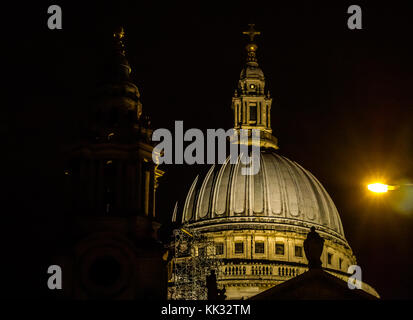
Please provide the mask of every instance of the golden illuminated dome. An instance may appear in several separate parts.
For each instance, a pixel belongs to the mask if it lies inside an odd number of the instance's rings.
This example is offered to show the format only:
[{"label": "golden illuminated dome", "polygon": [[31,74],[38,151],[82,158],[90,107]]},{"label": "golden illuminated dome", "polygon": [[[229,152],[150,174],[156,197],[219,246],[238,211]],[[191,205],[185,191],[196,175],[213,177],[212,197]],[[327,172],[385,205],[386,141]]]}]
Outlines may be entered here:
[{"label": "golden illuminated dome", "polygon": [[[201,233],[214,243],[216,247],[214,253],[221,260],[218,270],[217,282],[220,288],[225,287],[227,299],[246,299],[296,276],[308,270],[307,260],[304,254],[304,241],[312,226],[325,241],[321,259],[323,269],[346,281],[350,275],[349,266],[357,264],[356,259],[345,237],[340,217],[332,199],[319,181],[306,169],[278,153],[278,140],[274,137],[271,125],[272,98],[266,87],[265,78],[262,70],[258,65],[256,54],[258,46],[253,42],[256,35],[260,34],[250,24],[250,29],[243,33],[249,36],[251,42],[246,46],[247,58],[232,100],[231,108],[234,116],[233,126],[235,133],[230,139],[231,143],[255,145],[252,140],[252,130],[259,131],[260,159],[260,167],[256,175],[245,175],[244,165],[240,157],[233,164],[228,157],[223,164],[212,165],[207,173],[196,177],[190,188],[182,212],[182,227]],[[249,138],[247,143],[236,140],[242,130],[247,130]],[[378,297],[378,292],[363,282],[363,289]],[[177,207],[172,220],[176,221]]]},{"label": "golden illuminated dome", "polygon": [[242,175],[240,169],[244,166],[239,159],[236,164],[229,163],[229,157],[223,165],[213,165],[204,178],[197,177],[193,183],[187,196],[183,212],[182,222],[215,229],[229,229],[240,228],[244,225],[260,229],[276,229],[280,230],[295,226],[309,228],[314,225],[318,230],[328,234],[347,246],[341,221],[337,210],[332,200],[322,185],[310,172],[294,162],[272,151],[262,150],[260,157],[260,171],[255,175]]}]

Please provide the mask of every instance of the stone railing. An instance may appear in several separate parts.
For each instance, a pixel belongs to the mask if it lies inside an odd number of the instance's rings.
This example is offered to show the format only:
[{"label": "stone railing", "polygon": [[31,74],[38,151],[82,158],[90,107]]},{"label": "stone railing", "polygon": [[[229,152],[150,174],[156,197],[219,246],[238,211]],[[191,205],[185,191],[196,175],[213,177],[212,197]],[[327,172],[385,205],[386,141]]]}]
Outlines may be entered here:
[{"label": "stone railing", "polygon": [[294,277],[300,274],[305,271],[304,269],[297,267],[275,264],[265,264],[253,263],[251,264],[245,263],[241,264],[225,264],[220,267],[219,278],[232,278],[241,276],[250,277],[258,277],[265,276],[263,277],[289,278]]},{"label": "stone railing", "polygon": [[247,265],[227,265],[222,267],[221,268],[221,274],[225,276],[245,275],[247,274]]}]

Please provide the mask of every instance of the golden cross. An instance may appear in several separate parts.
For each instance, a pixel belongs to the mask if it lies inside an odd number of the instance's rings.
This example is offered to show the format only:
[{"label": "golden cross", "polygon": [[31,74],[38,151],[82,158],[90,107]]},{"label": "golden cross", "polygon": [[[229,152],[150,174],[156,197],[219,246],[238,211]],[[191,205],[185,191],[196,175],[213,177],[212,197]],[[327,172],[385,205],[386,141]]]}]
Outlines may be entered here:
[{"label": "golden cross", "polygon": [[115,42],[116,49],[120,52],[119,53],[125,56],[126,52],[125,50],[125,46],[123,41],[124,35],[125,37],[125,32],[123,27],[118,27],[120,28],[117,28],[113,34],[113,35]]},{"label": "golden cross", "polygon": [[125,32],[124,33],[124,29],[123,27],[119,27],[114,33],[113,35],[115,39],[119,39],[119,40],[123,38],[124,38]]},{"label": "golden cross", "polygon": [[248,35],[250,37],[250,41],[253,42],[256,35],[260,35],[261,34],[260,32],[255,30],[254,28],[255,24],[249,24],[249,28],[250,27],[248,31],[244,31],[243,33],[244,35]]}]

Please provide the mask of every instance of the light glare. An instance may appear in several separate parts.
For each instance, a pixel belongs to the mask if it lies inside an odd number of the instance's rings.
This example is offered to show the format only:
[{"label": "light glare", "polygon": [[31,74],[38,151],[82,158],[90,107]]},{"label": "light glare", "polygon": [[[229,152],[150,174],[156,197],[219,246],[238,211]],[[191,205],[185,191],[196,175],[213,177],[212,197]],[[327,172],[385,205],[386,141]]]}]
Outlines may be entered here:
[{"label": "light glare", "polygon": [[384,193],[388,191],[389,190],[389,186],[385,184],[379,183],[372,183],[374,184],[369,184],[368,187],[369,190],[376,193]]}]

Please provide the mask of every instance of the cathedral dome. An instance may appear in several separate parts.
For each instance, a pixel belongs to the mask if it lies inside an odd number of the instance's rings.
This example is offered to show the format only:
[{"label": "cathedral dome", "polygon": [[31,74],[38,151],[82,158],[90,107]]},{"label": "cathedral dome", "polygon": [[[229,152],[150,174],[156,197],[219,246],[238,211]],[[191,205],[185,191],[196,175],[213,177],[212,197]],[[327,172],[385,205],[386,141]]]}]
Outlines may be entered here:
[{"label": "cathedral dome", "polygon": [[[250,30],[243,33],[250,37],[250,43],[246,46],[247,58],[232,100],[231,108],[234,116],[234,135],[230,137],[230,143],[249,147],[258,146],[257,141],[253,141],[253,130],[259,133],[259,170],[254,170],[255,174],[243,175],[247,173],[252,173],[244,163],[242,155],[232,162],[230,156],[221,164],[212,165],[207,172],[197,176],[191,185],[182,212],[182,232],[190,236],[202,234],[208,241],[194,246],[193,254],[202,257],[206,255],[219,261],[217,272],[217,282],[220,288],[225,287],[227,299],[246,299],[296,276],[308,270],[308,262],[304,254],[305,240],[312,226],[325,241],[320,259],[324,270],[345,281],[351,276],[350,267],[358,263],[345,237],[340,217],[332,200],[322,185],[312,174],[297,163],[279,154],[277,140],[273,135],[271,124],[272,96],[265,89],[265,79],[256,57],[257,46],[253,41],[258,32],[250,24]],[[375,290],[363,282],[363,290],[378,296]],[[241,133],[247,133],[248,141],[237,140]],[[176,204],[172,219],[175,223],[178,209]],[[208,243],[213,243],[216,249],[206,247]],[[178,284],[181,278],[176,277]]]},{"label": "cathedral dome", "polygon": [[213,165],[203,178],[196,177],[186,198],[182,219],[184,223],[234,228],[234,223],[239,227],[244,223],[250,225],[254,223],[261,229],[276,229],[294,226],[309,228],[314,225],[318,230],[346,243],[342,225],[338,212],[332,200],[320,182],[308,171],[295,162],[290,160],[274,151],[262,150],[260,156],[260,171],[255,175],[242,175],[241,168],[244,166],[238,158],[237,164],[231,164],[228,158],[223,165]]}]

